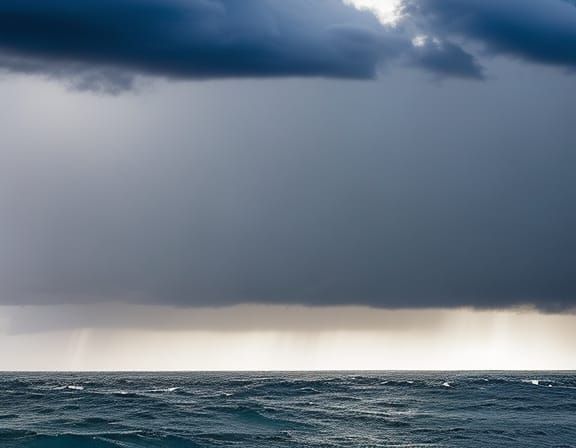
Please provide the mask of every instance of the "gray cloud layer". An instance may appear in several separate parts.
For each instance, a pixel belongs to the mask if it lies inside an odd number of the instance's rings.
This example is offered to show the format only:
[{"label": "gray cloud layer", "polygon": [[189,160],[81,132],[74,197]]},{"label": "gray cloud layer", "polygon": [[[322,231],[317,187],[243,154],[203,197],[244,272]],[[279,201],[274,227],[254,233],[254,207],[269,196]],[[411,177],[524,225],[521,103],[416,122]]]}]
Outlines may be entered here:
[{"label": "gray cloud layer", "polygon": [[[271,82],[232,82],[176,87],[176,95],[160,102],[156,97],[94,99],[82,97],[70,107],[58,102],[62,118],[52,117],[52,108],[30,121],[38,104],[31,103],[23,116],[27,129],[9,137],[18,122],[4,116],[2,161],[0,165],[1,269],[2,301],[17,303],[97,303],[103,301],[147,302],[189,306],[218,306],[248,302],[316,305],[361,304],[388,307],[503,307],[528,303],[549,311],[574,308],[576,297],[576,189],[573,176],[575,135],[569,123],[574,111],[560,104],[574,105],[568,78],[536,74],[483,84],[455,83],[437,90],[427,82],[417,87],[398,74],[381,83]],[[544,82],[559,88],[540,96],[531,87]]]}]

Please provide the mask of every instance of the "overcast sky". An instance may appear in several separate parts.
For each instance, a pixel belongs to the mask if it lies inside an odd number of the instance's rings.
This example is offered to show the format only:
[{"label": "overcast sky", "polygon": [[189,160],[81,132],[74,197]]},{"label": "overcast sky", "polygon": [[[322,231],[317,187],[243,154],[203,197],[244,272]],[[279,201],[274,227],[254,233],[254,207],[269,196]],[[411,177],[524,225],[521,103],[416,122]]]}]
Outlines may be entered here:
[{"label": "overcast sky", "polygon": [[[290,306],[369,306],[384,309],[504,309],[526,307],[572,317],[576,299],[576,188],[574,177],[576,138],[576,6],[569,0],[242,0],[2,0],[0,10],[0,303],[7,306],[49,306],[74,320],[76,306],[222,307],[251,304]],[[42,331],[101,326],[84,320],[63,326],[60,318]],[[345,327],[357,328],[364,320],[356,313]],[[33,332],[39,320],[23,326]]]}]

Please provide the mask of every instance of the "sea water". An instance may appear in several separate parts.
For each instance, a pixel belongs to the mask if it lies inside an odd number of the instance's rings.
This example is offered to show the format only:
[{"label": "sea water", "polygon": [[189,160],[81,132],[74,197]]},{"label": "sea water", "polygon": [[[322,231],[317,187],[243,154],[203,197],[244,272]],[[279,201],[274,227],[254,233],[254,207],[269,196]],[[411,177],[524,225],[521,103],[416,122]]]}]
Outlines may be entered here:
[{"label": "sea water", "polygon": [[51,448],[222,447],[263,448],[286,447],[576,447],[576,373],[410,373],[333,373],[103,373],[57,374],[52,373],[0,374],[0,448]]}]

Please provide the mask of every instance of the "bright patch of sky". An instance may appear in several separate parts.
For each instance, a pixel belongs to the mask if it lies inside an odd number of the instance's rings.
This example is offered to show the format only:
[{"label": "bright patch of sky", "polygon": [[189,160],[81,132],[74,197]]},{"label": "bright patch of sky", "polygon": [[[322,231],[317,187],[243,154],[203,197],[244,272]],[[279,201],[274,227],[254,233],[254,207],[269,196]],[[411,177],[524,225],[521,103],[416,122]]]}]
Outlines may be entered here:
[{"label": "bright patch of sky", "polygon": [[372,11],[384,25],[394,26],[401,20],[402,16],[401,7],[402,0],[344,0],[345,3],[353,5],[359,9]]}]

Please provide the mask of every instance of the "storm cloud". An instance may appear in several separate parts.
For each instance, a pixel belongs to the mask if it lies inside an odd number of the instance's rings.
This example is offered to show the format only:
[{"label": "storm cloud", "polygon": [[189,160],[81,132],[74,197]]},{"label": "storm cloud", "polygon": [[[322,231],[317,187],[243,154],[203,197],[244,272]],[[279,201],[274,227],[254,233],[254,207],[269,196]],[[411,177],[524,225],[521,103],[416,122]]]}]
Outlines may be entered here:
[{"label": "storm cloud", "polygon": [[493,0],[388,0],[397,6],[398,17],[394,24],[378,22],[379,2],[355,2],[364,8],[359,10],[353,6],[354,1],[330,0],[246,0],[241,2],[225,0],[89,0],[79,3],[73,0],[4,0],[0,6],[0,67],[6,71],[37,74],[59,79],[75,88],[116,92],[133,87],[137,75],[187,79],[258,77],[315,77],[373,79],[390,62],[411,66],[439,77],[485,79],[482,58],[491,53],[571,69],[576,63],[576,7],[568,0],[513,0],[504,2]]},{"label": "storm cloud", "polygon": [[245,0],[241,2],[226,0],[90,0],[79,2],[72,0],[6,0],[0,6],[0,65],[9,70],[47,74],[57,77],[76,77],[98,87],[98,82],[107,80],[113,85],[129,87],[130,79],[114,79],[114,73],[133,73],[192,79],[243,77],[310,76],[344,78],[373,78],[379,64],[410,45],[396,36],[388,35],[372,14],[359,11],[336,0],[297,0],[286,2],[271,0]]},{"label": "storm cloud", "polygon": [[572,70],[576,67],[576,4],[571,0],[404,0],[403,4],[404,14],[416,23],[418,28],[442,39],[462,39],[480,45],[483,49],[484,54],[502,55],[537,63],[562,67]]},{"label": "storm cloud", "polygon": [[372,13],[359,10],[338,0],[294,0],[287,2],[272,0],[246,0],[241,2],[225,0],[89,0],[79,3],[73,0],[5,0],[0,6],[0,67],[7,71],[40,74],[63,80],[77,88],[116,91],[132,87],[135,74],[187,79],[295,76],[370,79],[390,60],[397,59],[442,76],[480,78],[481,74],[473,57],[452,43],[442,43],[415,48],[406,30],[381,24]]}]

